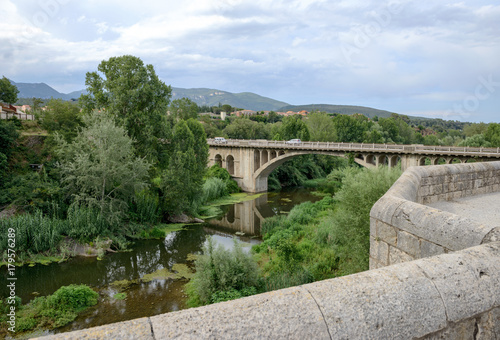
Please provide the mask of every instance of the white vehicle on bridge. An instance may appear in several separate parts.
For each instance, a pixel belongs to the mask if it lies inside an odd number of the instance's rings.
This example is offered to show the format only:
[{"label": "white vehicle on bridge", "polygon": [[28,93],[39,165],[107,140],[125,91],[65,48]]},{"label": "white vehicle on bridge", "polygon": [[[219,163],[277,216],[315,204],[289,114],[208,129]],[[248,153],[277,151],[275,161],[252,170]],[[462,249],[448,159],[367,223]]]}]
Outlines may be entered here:
[{"label": "white vehicle on bridge", "polygon": [[299,139],[292,139],[288,141],[286,141],[286,144],[301,144],[301,140]]},{"label": "white vehicle on bridge", "polygon": [[227,141],[224,137],[215,137],[214,140],[215,144],[216,143],[224,144],[228,142]]}]

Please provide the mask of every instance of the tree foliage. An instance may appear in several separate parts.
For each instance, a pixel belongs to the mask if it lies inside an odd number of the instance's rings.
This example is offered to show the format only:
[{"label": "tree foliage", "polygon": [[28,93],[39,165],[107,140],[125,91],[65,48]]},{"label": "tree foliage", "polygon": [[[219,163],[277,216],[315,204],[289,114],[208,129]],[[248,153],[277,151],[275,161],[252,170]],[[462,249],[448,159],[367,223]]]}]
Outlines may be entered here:
[{"label": "tree foliage", "polygon": [[256,122],[251,120],[247,118],[237,118],[229,125],[223,130],[224,134],[233,139],[269,139],[269,133],[267,128],[265,124],[261,122]]},{"label": "tree foliage", "polygon": [[161,188],[165,211],[171,214],[177,214],[183,212],[188,212],[193,213],[201,202],[203,179],[208,159],[208,147],[204,133],[203,128],[200,123],[194,120],[181,120],[175,125],[171,142],[172,152],[172,156],[167,169],[163,172],[161,180]]},{"label": "tree foliage", "polygon": [[104,111],[112,116],[118,124],[125,127],[128,134],[133,139],[136,146],[137,153],[143,156],[147,156],[151,161],[165,161],[160,158],[164,145],[160,142],[170,137],[165,119],[169,101],[171,96],[171,87],[164,84],[157,76],[152,65],[145,65],[140,58],[128,55],[118,57],[114,57],[100,63],[98,67],[98,72],[88,72],[86,78],[87,94],[81,96],[80,100],[83,110],[88,113],[94,110]]},{"label": "tree foliage", "polygon": [[47,105],[46,109],[43,113],[42,127],[51,133],[57,132],[63,136],[68,143],[76,136],[78,127],[82,127],[83,123],[79,107],[73,103],[59,99],[51,99]]},{"label": "tree foliage", "polygon": [[135,192],[144,188],[149,164],[143,159],[134,156],[132,140],[127,134],[123,127],[116,126],[111,117],[98,112],[94,112],[84,118],[85,128],[80,130],[72,143],[68,143],[61,138],[58,139],[59,145],[58,152],[61,157],[61,169],[63,182],[73,198],[74,203],[97,209],[102,215],[106,215],[109,221],[116,222],[123,218],[128,207],[127,203],[133,196]]},{"label": "tree foliage", "polygon": [[364,133],[367,129],[367,125],[363,121],[359,119],[354,116],[344,115],[338,115],[333,118],[334,125],[337,136],[337,141],[342,142],[362,142],[363,140]]},{"label": "tree foliage", "polygon": [[4,102],[10,104],[16,103],[18,97],[17,96],[19,92],[19,91],[15,85],[10,82],[11,81],[4,76],[0,80],[0,102]]},{"label": "tree foliage", "polygon": [[169,107],[169,113],[177,120],[181,119],[186,120],[191,119],[189,118],[197,119],[198,115],[198,105],[190,99],[186,98],[182,98],[180,99],[176,99],[172,101]]},{"label": "tree foliage", "polygon": [[306,124],[302,119],[302,116],[298,115],[294,115],[286,117],[282,120],[282,124],[277,135],[273,139],[281,140],[300,139],[303,141],[309,141],[310,137],[309,129]]},{"label": "tree foliage", "polygon": [[337,139],[334,125],[333,121],[331,117],[325,113],[317,112],[312,112],[309,116],[306,123],[310,132],[310,140],[313,141],[328,142],[332,142]]}]

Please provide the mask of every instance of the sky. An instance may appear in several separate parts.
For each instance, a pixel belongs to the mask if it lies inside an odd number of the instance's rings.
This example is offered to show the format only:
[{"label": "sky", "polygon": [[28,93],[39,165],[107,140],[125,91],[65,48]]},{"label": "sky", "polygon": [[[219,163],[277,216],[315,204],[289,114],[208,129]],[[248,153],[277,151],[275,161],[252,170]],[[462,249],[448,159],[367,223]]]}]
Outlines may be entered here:
[{"label": "sky", "polygon": [[301,0],[297,1],[227,0],[154,1],[150,0],[0,0],[0,74],[16,82],[43,82],[64,93],[85,89],[85,73],[95,71],[100,62],[114,56],[133,55],[152,65],[162,81],[174,87],[189,88],[211,88],[235,93],[251,92],[295,105],[310,104],[330,104],[367,106],[408,115],[474,122],[500,122],[500,2],[478,0],[455,1],[447,0],[421,1]]}]

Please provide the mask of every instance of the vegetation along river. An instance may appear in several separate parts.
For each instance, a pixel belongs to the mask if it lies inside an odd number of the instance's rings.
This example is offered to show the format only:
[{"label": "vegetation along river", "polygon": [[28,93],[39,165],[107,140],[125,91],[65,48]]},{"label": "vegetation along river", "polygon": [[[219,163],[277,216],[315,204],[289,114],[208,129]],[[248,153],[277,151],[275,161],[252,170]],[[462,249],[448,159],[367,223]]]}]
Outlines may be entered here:
[{"label": "vegetation along river", "polygon": [[[169,233],[163,240],[137,240],[130,251],[107,254],[101,261],[94,258],[78,257],[62,263],[54,263],[47,265],[24,266],[16,269],[17,281],[17,293],[25,304],[36,296],[53,294],[59,287],[71,284],[86,284],[99,291],[99,303],[78,316],[76,320],[68,325],[54,331],[64,332],[179,310],[186,308],[186,295],[183,289],[194,268],[194,254],[200,254],[208,236],[211,235],[218,244],[222,244],[226,247],[232,247],[234,236],[242,241],[245,249],[250,250],[251,245],[260,242],[260,224],[262,219],[279,214],[286,214],[293,206],[306,201],[316,201],[321,199],[304,189],[291,189],[283,191],[262,194],[258,198],[221,207],[225,213],[202,224],[187,225],[180,230]],[[0,295],[7,296],[4,285]],[[6,280],[6,270],[2,270],[1,274]]]}]

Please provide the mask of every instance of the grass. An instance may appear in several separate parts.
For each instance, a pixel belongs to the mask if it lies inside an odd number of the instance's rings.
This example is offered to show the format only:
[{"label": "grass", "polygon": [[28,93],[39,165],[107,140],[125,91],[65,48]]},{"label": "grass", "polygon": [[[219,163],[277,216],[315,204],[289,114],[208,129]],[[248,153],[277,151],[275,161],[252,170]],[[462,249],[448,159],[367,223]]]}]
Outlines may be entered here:
[{"label": "grass", "polygon": [[113,295],[113,298],[117,300],[125,300],[127,296],[127,294],[123,292],[122,293],[118,293]]}]

